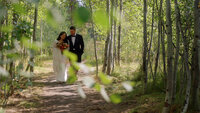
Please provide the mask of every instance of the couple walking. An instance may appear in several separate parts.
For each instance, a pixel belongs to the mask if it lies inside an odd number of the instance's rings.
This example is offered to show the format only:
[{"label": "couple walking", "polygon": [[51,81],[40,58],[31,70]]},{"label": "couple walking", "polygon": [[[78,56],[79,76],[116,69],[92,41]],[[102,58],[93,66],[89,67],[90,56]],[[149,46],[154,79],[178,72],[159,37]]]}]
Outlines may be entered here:
[{"label": "couple walking", "polygon": [[66,64],[67,59],[63,54],[64,49],[65,50],[68,50],[69,52],[74,53],[77,57],[77,62],[80,63],[81,63],[81,59],[82,55],[84,52],[84,44],[83,37],[80,35],[76,33],[76,28],[73,26],[71,26],[70,29],[70,34],[68,37],[66,32],[61,32],[58,37],[53,44],[53,69],[56,76],[56,80],[59,82],[66,82],[67,80],[68,73],[66,72],[68,71],[67,66],[67,62]]}]

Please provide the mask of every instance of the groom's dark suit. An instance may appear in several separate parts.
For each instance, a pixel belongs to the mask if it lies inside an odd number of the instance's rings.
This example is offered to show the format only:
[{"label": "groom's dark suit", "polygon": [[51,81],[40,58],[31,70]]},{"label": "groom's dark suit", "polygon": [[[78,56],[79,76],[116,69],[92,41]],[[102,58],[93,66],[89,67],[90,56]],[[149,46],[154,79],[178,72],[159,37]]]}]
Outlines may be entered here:
[{"label": "groom's dark suit", "polygon": [[[77,55],[78,59],[78,62],[81,62],[81,57],[84,52],[84,42],[82,36],[78,34],[77,34],[74,36],[71,35],[67,37],[64,41],[64,42],[69,44],[69,51]],[[75,40],[73,44],[72,37],[75,37]]]}]

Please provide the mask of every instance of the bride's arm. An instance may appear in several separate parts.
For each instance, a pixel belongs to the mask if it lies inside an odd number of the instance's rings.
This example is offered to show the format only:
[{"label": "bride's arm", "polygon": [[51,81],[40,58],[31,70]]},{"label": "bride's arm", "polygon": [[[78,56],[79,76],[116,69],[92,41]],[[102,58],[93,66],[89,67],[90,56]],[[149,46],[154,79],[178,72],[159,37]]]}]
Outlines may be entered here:
[{"label": "bride's arm", "polygon": [[53,43],[53,48],[57,48],[57,42],[59,41],[55,40]]},{"label": "bride's arm", "polygon": [[53,44],[53,48],[59,48],[59,43],[60,45],[59,41],[55,40]]}]

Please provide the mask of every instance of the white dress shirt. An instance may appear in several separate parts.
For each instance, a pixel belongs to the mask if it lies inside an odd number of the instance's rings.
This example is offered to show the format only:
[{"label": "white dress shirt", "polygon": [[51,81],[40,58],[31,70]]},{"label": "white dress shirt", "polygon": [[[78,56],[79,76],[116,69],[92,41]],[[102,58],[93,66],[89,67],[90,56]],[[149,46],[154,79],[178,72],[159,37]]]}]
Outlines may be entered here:
[{"label": "white dress shirt", "polygon": [[75,36],[72,36],[72,40],[73,46],[75,43],[76,36],[75,38],[76,35],[76,33]]}]

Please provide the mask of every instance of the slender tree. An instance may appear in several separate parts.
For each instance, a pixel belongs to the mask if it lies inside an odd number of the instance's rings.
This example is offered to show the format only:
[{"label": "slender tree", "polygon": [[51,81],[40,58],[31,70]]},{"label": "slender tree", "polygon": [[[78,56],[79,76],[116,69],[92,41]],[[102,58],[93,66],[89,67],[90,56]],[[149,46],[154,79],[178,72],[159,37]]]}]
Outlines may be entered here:
[{"label": "slender tree", "polygon": [[[7,20],[8,14],[7,4],[6,0],[2,0],[0,3],[1,4],[2,4],[4,9],[6,9],[5,14],[6,15],[1,15],[0,18],[0,49],[1,53],[0,56],[0,60],[3,61],[4,59],[4,55],[2,50],[3,50],[4,43],[5,39],[4,36],[5,38],[5,33],[3,33],[1,29],[2,29],[2,26],[7,24]],[[3,62],[0,62],[0,66],[4,67],[2,66],[4,66]]]},{"label": "slender tree", "polygon": [[144,39],[143,46],[143,69],[144,81],[145,87],[144,85],[144,90],[146,93],[147,85],[147,79],[148,81],[147,75],[147,71],[148,73],[147,68],[147,44],[148,46],[147,41],[147,0],[142,1],[144,2],[143,13],[143,41]]},{"label": "slender tree", "polygon": [[150,59],[151,50],[152,46],[153,37],[154,31],[153,33],[154,29],[154,21],[155,7],[155,0],[153,0],[152,14],[152,18],[151,29],[151,37],[148,50],[148,55],[147,66],[147,68],[149,63],[150,63],[150,67],[152,70],[152,67]]},{"label": "slender tree", "polygon": [[71,25],[74,25],[73,18],[74,5],[74,0],[70,0],[70,21]]},{"label": "slender tree", "polygon": [[109,43],[108,58],[107,73],[109,76],[111,74],[113,57],[113,12],[114,4],[114,0],[111,0],[111,5],[110,20],[110,41],[109,42],[111,43]]},{"label": "slender tree", "polygon": [[[38,3],[35,3],[35,7],[34,18],[33,31],[33,42],[37,41],[36,40],[36,34],[37,24],[38,10]],[[31,57],[30,55],[30,62],[32,62],[33,64],[34,61],[34,50],[32,54],[33,54]],[[30,65],[30,72],[33,72],[34,70],[34,66],[32,65]]]},{"label": "slender tree", "polygon": [[[12,60],[10,64],[10,68],[9,71],[11,78],[14,78],[15,62]],[[13,26],[16,26],[18,22],[19,16],[16,12],[17,11],[13,11],[13,17],[12,22]],[[11,48],[14,48],[14,39],[16,39],[17,35],[15,31],[16,30],[15,28],[12,32],[11,44]]]},{"label": "slender tree", "polygon": [[167,55],[168,53],[167,60],[167,80],[166,93],[165,102],[163,110],[163,113],[168,113],[170,110],[172,102],[173,84],[174,86],[173,81],[173,63],[172,65],[173,59],[173,49],[172,34],[172,29],[171,14],[171,0],[166,0],[166,19],[167,41],[168,48],[167,49]]},{"label": "slender tree", "polygon": [[122,23],[122,10],[123,4],[122,0],[120,0],[120,9],[119,20],[118,33],[118,45],[117,54],[118,52],[117,57],[117,63],[120,67],[120,63],[121,55],[120,57],[121,53],[121,37]]},{"label": "slender tree", "polygon": [[174,68],[173,72],[174,70],[173,74],[174,76],[173,80],[174,84],[173,82],[174,86],[173,90],[172,101],[174,102],[176,94],[176,79],[178,67],[179,55],[180,41],[180,35],[179,24],[179,20],[180,16],[178,11],[179,9],[178,10],[178,5],[177,0],[174,1],[175,5],[176,19],[176,50],[174,62]]},{"label": "slender tree", "polygon": [[41,48],[40,52],[42,56],[43,52],[43,21],[41,19],[41,24],[40,28],[41,26],[40,31],[40,38]]},{"label": "slender tree", "polygon": [[177,16],[179,21],[178,22],[178,26],[180,30],[183,41],[184,48],[183,51],[184,64],[187,77],[186,93],[185,98],[184,104],[183,108],[182,113],[186,113],[188,108],[190,96],[191,84],[191,74],[189,66],[189,56],[187,50],[188,46],[189,46],[187,42],[186,37],[184,35],[181,25],[182,25],[181,22],[180,13],[179,9],[178,4],[176,4],[177,10],[178,8],[177,12],[178,16]]},{"label": "slender tree", "polygon": [[[0,50],[4,49],[3,48],[4,39],[2,29],[1,31],[3,24],[4,26],[5,20],[5,16],[7,15],[1,15],[0,18]],[[2,8],[6,9],[5,2],[4,0],[0,2],[1,5],[4,5],[4,7]]]},{"label": "slender tree", "polygon": [[[162,20],[160,20],[158,21],[158,40],[157,43],[158,45],[157,45],[157,53],[156,53],[156,58],[155,58],[155,68],[154,69],[153,79],[155,83],[156,80],[155,80],[156,79],[156,75],[157,75],[157,67],[158,67],[159,57],[160,56],[160,40],[161,40],[161,29],[162,29],[161,22]],[[153,5],[153,7],[156,7]],[[160,8],[162,8],[161,6]],[[161,14],[160,11],[159,12]],[[162,10],[162,9],[159,9]],[[155,1],[154,1],[155,2]],[[154,4],[155,4],[155,3]]]},{"label": "slender tree", "polygon": [[114,42],[113,47],[114,51],[113,54],[113,58],[112,69],[112,73],[114,70],[117,57],[117,53],[115,52],[117,52],[116,48],[116,44],[117,32],[117,22],[116,18],[117,12],[118,0],[114,0],[114,34],[113,39],[114,37],[113,42],[114,40],[113,44]]},{"label": "slender tree", "polygon": [[[161,30],[161,39],[162,51],[162,55],[163,65],[164,79],[165,84],[166,82],[166,78],[167,74],[166,67],[166,55],[165,42],[165,26],[163,24],[164,24],[163,19],[164,18],[160,17],[161,21],[162,19],[161,23],[162,25]],[[160,1],[162,2],[162,0]],[[162,7],[162,3],[161,4]]]},{"label": "slender tree", "polygon": [[[106,70],[108,63],[108,52],[109,48],[110,36],[109,27],[110,23],[109,21],[107,28],[107,37],[105,43],[104,56],[103,65],[102,72],[104,72],[105,74]],[[109,8],[110,0],[107,0],[106,4],[107,6],[106,10],[107,8],[107,14],[110,18],[110,9],[109,11],[110,6]]]},{"label": "slender tree", "polygon": [[[96,37],[94,35],[94,25],[93,18],[91,19],[92,29],[92,37],[94,41],[94,52],[95,50],[94,54],[95,53],[96,67],[96,76],[98,76],[98,59],[96,45]],[[91,0],[89,0],[89,4],[91,12],[91,17],[93,17],[93,11],[92,4]]]},{"label": "slender tree", "polygon": [[194,36],[193,49],[192,66],[193,82],[192,90],[191,103],[192,107],[196,110],[200,110],[199,99],[199,92],[200,76],[200,2],[199,0],[195,0],[194,3]]}]

